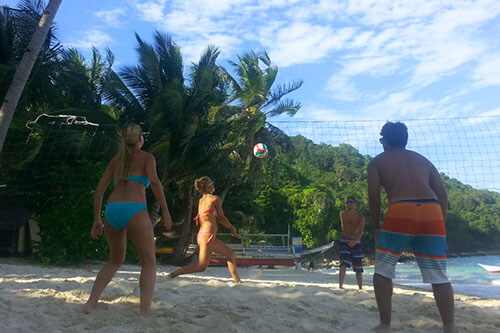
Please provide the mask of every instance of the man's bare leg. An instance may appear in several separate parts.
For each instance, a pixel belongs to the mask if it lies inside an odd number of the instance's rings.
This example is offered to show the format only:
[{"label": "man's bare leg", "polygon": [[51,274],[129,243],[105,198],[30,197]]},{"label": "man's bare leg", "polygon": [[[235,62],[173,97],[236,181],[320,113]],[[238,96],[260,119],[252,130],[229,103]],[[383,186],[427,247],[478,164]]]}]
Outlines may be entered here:
[{"label": "man's bare leg", "polygon": [[380,320],[380,324],[373,329],[373,331],[378,332],[391,332],[391,322],[392,300],[393,287],[392,283],[392,279],[387,278],[377,273],[375,273],[373,277],[373,282],[377,304],[379,312]]},{"label": "man's bare leg", "polygon": [[446,333],[452,333],[456,332],[456,329],[454,319],[454,298],[453,289],[450,283],[445,283],[441,284],[432,284],[432,286],[436,303],[443,322],[443,331]]},{"label": "man's bare leg", "polygon": [[339,276],[339,288],[342,289],[343,289],[343,285],[346,273],[346,267],[345,265],[341,265],[340,267]]},{"label": "man's bare leg", "polygon": [[360,290],[362,289],[363,281],[362,273],[360,272],[356,272],[356,278],[358,285],[358,286]]}]

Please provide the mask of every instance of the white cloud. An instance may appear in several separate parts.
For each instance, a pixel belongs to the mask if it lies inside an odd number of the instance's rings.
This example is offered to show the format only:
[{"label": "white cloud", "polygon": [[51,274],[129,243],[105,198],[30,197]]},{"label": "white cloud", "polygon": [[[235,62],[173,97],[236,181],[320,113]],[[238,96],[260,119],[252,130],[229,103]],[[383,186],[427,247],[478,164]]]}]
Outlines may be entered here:
[{"label": "white cloud", "polygon": [[165,15],[165,19],[161,22],[161,26],[166,30],[181,36],[194,39],[198,37],[198,35],[204,35],[212,33],[223,32],[227,24],[223,22],[218,23],[206,16],[200,16],[195,12],[188,12],[175,10]]},{"label": "white cloud", "polygon": [[[499,51],[491,41],[492,36],[484,35],[483,26],[500,15],[500,2],[492,0],[476,1],[432,0],[348,0],[342,1],[320,0],[271,0],[267,1],[247,0],[130,0],[142,19],[153,23],[162,30],[170,33],[182,48],[188,62],[196,60],[209,43],[219,46],[222,52],[221,58],[232,58],[252,48],[262,48],[266,50],[274,63],[281,67],[312,63],[330,63],[331,76],[325,84],[325,93],[337,100],[370,105],[366,110],[359,106],[360,113],[370,116],[374,111],[389,115],[398,113],[430,115],[450,113],[457,114],[451,107],[460,98],[476,87],[499,84],[498,61],[492,53]],[[452,74],[462,78],[464,73],[474,80],[475,86],[465,83],[450,90],[463,91],[452,95],[418,98],[416,92]],[[385,79],[389,82],[402,82],[398,88],[383,83]],[[464,106],[457,109],[462,112],[466,110]],[[401,91],[408,92],[402,99]],[[488,63],[493,64],[492,69],[488,69]]]},{"label": "white cloud", "polygon": [[[465,65],[476,61],[481,54],[486,54],[492,49],[491,42],[481,34],[480,26],[500,14],[500,3],[491,1],[476,2],[402,1],[369,1],[348,2],[343,21],[354,20],[351,26],[360,25],[360,32],[350,40],[340,52],[335,54],[341,67],[334,73],[325,85],[327,91],[333,92],[332,97],[352,101],[366,97],[367,93],[358,89],[355,84],[357,78],[364,82],[394,75],[410,76],[404,89],[417,90],[426,87],[446,76],[456,74],[467,70]],[[483,83],[496,82],[495,75],[485,76],[483,67],[478,67],[475,74],[476,80],[483,74]],[[350,93],[346,99],[341,97],[346,90]],[[341,94],[335,93],[335,90],[340,90]],[[382,86],[381,90],[388,89]]]},{"label": "white cloud", "polygon": [[[481,113],[477,115],[476,114],[476,118],[470,119],[466,122],[470,125],[477,125],[483,123],[491,123],[492,120],[499,122],[498,116],[499,118],[500,114],[500,108],[498,108]],[[496,126],[498,131],[500,131],[500,126]],[[492,119],[491,117],[495,117],[497,119]]]},{"label": "white cloud", "polygon": [[123,25],[124,23],[125,22],[121,20],[121,17],[126,15],[126,9],[124,8],[115,8],[117,9],[99,11],[94,14],[97,18],[101,19],[106,25],[113,27],[119,27]]},{"label": "white cloud", "polygon": [[342,48],[346,42],[354,33],[353,28],[346,28],[335,30],[328,26],[324,26],[301,22],[296,22],[289,25],[277,28],[276,30],[270,30],[266,27],[261,30],[258,39],[261,44],[266,48],[273,62],[281,66],[289,66],[297,64],[310,63],[323,59],[333,50]]},{"label": "white cloud", "polygon": [[208,45],[213,45],[218,47],[221,52],[220,58],[226,58],[234,56],[237,49],[241,42],[242,41],[234,37],[221,34],[214,34],[203,37],[198,38],[200,39],[183,40],[179,40],[178,43],[180,45],[183,56],[185,59],[186,64],[193,62],[197,62],[204,51]]},{"label": "white cloud", "polygon": [[362,58],[356,59],[347,63],[341,71],[342,75],[350,76],[369,73],[371,74],[382,73],[382,71],[386,75],[392,72],[388,70],[392,64],[398,61],[398,57],[389,55],[387,56],[372,57]]},{"label": "white cloud", "polygon": [[389,119],[422,119],[445,118],[455,117],[467,114],[472,115],[476,108],[474,104],[468,103],[461,103],[453,102],[445,98],[438,100],[427,98],[417,98],[412,90],[402,90],[387,94],[384,98],[380,98],[376,102],[368,104],[367,106],[360,108],[360,113],[366,117],[363,119],[378,119],[382,118]]},{"label": "white cloud", "polygon": [[321,105],[310,104],[300,109],[293,119],[296,121],[306,120],[317,121],[351,120],[352,119],[350,115],[340,111],[332,108],[328,108]]},{"label": "white cloud", "polygon": [[252,2],[251,0],[176,0],[178,1],[173,1],[173,5],[177,10],[181,10],[185,13],[195,13],[200,17],[204,16],[209,17],[222,17],[228,12],[234,9],[238,11],[242,8],[241,6],[248,4]]},{"label": "white cloud", "polygon": [[500,54],[491,54],[480,59],[479,63],[475,69],[473,73],[473,79],[475,80],[475,84],[480,87],[491,86],[496,85],[500,85]]},{"label": "white cloud", "polygon": [[167,0],[142,1],[135,0],[134,3],[135,8],[139,11],[139,17],[144,21],[156,23],[161,22],[164,16],[163,12],[166,6]]},{"label": "white cloud", "polygon": [[349,78],[343,75],[339,74],[340,75],[332,75],[328,80],[325,86],[325,89],[331,98],[336,100],[347,101],[353,102],[361,99],[362,94],[357,88],[353,82],[349,80]]},{"label": "white cloud", "polygon": [[82,33],[83,37],[76,41],[71,41],[63,44],[67,47],[72,47],[85,49],[89,49],[93,47],[99,48],[101,47],[108,46],[113,40],[111,36],[97,29],[90,29]]}]

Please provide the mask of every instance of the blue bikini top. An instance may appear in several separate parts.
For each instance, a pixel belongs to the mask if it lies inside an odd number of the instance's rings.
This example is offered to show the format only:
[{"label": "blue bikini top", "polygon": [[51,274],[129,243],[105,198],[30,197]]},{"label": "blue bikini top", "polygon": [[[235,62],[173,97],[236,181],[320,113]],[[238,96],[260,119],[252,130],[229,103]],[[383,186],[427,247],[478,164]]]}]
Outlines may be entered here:
[{"label": "blue bikini top", "polygon": [[150,186],[150,182],[149,178],[145,175],[141,176],[131,176],[126,180],[131,181],[137,182],[142,184],[146,187],[148,187]]},{"label": "blue bikini top", "polygon": [[[127,178],[128,181],[132,181],[137,182],[144,185],[145,187],[149,187],[150,186],[150,182],[149,178],[145,175],[141,176],[131,176]],[[116,178],[113,183],[115,184],[116,182]]]}]

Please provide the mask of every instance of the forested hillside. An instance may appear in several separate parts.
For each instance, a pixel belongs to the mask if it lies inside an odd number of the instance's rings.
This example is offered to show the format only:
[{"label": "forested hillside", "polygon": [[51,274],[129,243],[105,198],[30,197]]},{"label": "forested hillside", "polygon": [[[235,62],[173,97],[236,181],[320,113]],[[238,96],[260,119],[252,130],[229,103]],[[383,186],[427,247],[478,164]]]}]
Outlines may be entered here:
[{"label": "forested hillside", "polygon": [[[331,239],[339,236],[340,225],[339,212],[345,208],[344,199],[348,196],[354,196],[358,201],[358,209],[368,218],[363,239],[365,243],[373,244],[373,236],[368,205],[366,177],[366,167],[371,157],[361,155],[355,148],[344,144],[334,147],[322,144],[315,144],[306,138],[298,136],[283,142],[275,150],[275,155],[264,161],[265,167],[262,176],[255,175],[264,180],[259,183],[252,201],[238,199],[249,195],[248,187],[242,186],[232,192],[228,199],[232,211],[243,211],[247,217],[243,227],[252,231],[260,231],[270,233],[286,231],[288,222],[292,225],[293,235],[302,235],[305,246],[312,247],[322,245]],[[500,193],[478,190],[443,175],[449,198],[449,214],[446,220],[449,251],[456,252],[500,249]],[[383,210],[387,209],[387,200],[383,195]],[[374,247],[365,245],[367,249]]]}]

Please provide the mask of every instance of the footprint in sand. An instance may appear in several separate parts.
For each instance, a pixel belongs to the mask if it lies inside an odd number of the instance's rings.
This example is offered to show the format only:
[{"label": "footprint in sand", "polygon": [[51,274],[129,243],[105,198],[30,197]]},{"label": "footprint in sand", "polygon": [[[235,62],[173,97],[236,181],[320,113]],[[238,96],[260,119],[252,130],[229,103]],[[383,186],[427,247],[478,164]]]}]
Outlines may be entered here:
[{"label": "footprint in sand", "polygon": [[238,314],[233,312],[227,312],[226,314],[229,318],[233,324],[239,323],[240,322],[245,321],[251,318],[251,316],[247,316]]}]

